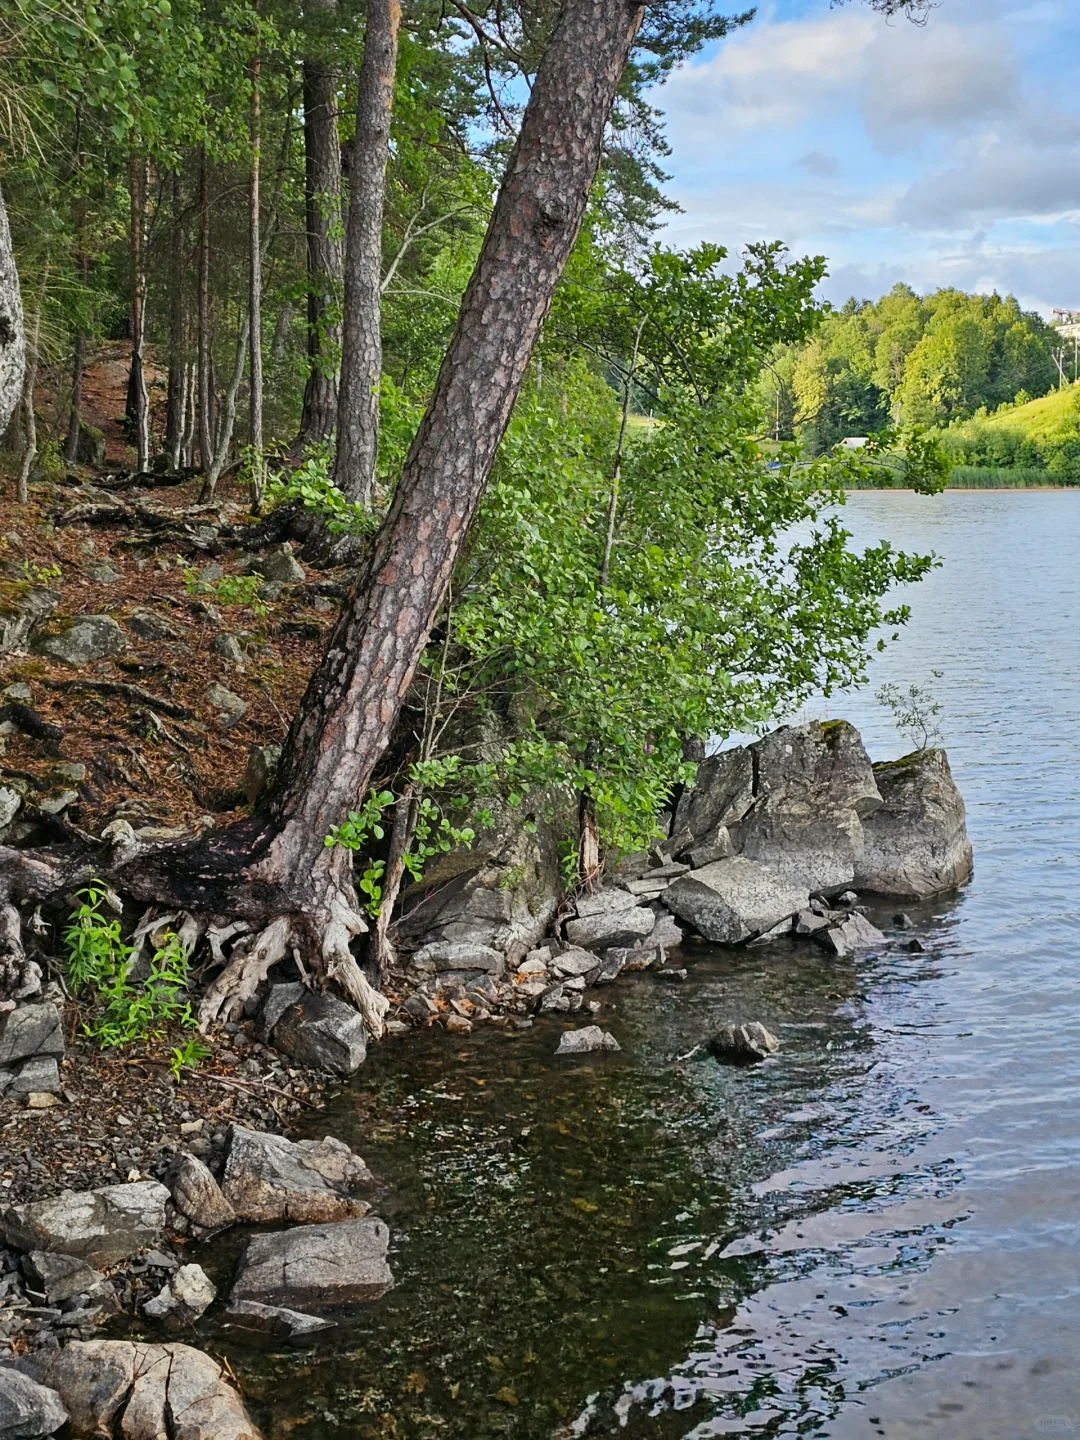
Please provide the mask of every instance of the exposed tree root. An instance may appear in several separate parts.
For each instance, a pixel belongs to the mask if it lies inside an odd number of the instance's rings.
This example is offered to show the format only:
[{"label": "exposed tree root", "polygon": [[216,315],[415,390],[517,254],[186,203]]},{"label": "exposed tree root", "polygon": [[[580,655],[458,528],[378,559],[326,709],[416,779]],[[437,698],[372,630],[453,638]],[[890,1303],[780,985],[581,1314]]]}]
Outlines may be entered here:
[{"label": "exposed tree root", "polygon": [[24,998],[17,992],[41,972],[23,953],[16,900],[53,902],[69,896],[92,878],[150,906],[134,930],[135,964],[145,967],[153,937],[167,927],[176,933],[189,956],[206,935],[209,965],[222,967],[198,1006],[201,1030],[236,1017],[281,960],[294,954],[303,975],[320,988],[333,985],[356,1006],[373,1036],[381,1036],[389,1003],[369,982],[349,947],[368,927],[356,904],[348,852],[332,851],[305,876],[289,868],[276,837],[249,820],[211,837],[176,845],[142,845],[126,821],[108,826],[100,844],[85,842],[54,849],[16,850],[0,845],[0,997]]}]

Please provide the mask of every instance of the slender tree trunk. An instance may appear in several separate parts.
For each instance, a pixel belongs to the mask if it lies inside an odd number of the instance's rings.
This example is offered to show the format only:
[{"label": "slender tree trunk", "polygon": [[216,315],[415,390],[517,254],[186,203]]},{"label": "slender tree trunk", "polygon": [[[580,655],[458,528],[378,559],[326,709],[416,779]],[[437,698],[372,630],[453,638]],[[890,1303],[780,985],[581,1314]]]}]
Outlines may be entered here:
[{"label": "slender tree trunk", "polygon": [[31,332],[27,342],[27,358],[22,398],[24,437],[25,442],[18,474],[16,500],[21,503],[27,503],[29,477],[37,452],[37,432],[34,399],[40,356],[41,321],[47,290],[49,274],[49,265],[47,260],[43,273]]},{"label": "slender tree trunk", "polygon": [[250,123],[251,157],[249,203],[249,336],[250,355],[249,376],[249,442],[253,452],[251,492],[252,509],[257,511],[262,500],[263,400],[262,329],[261,312],[262,285],[261,222],[261,62],[257,55],[251,63],[251,106]]},{"label": "slender tree trunk", "polygon": [[[341,225],[341,157],[338,124],[337,72],[323,58],[306,58],[303,65],[304,140],[308,291],[307,296],[307,351],[309,366],[299,430],[295,443],[296,450],[330,439],[337,419],[338,389],[337,375],[341,343],[341,292],[343,268]],[[334,15],[337,0],[306,0],[304,10],[309,19]]]},{"label": "slender tree trunk", "polygon": [[382,232],[386,173],[400,17],[400,0],[369,0],[364,55],[358,83],[357,120],[349,171],[349,204],[346,242],[341,372],[338,401],[335,483],[349,500],[366,505],[371,503],[377,460],[379,420],[379,387],[382,359],[380,302],[381,298]]},{"label": "slender tree trunk", "polygon": [[197,373],[200,465],[204,472],[208,472],[213,460],[213,424],[211,410],[211,386],[209,298],[210,234],[208,161],[204,144],[200,157],[200,221],[197,332]]},{"label": "slender tree trunk", "polygon": [[139,160],[133,148],[129,161],[130,218],[130,243],[132,270],[131,315],[131,361],[129,381],[129,416],[134,429],[137,455],[136,466],[141,471],[148,467],[150,457],[149,404],[145,375],[145,313],[146,293],[145,244],[146,208],[149,185],[149,160]]},{"label": "slender tree trunk", "polygon": [[[82,392],[85,369],[87,338],[85,331],[80,328],[75,337],[72,365],[71,391],[69,417],[64,449],[64,460],[73,466],[78,460],[78,445],[82,423]],[[88,280],[89,264],[88,257],[84,254],[79,257],[80,278],[85,290]]]},{"label": "slender tree trunk", "polygon": [[186,369],[184,351],[185,320],[184,309],[184,228],[182,223],[180,175],[177,170],[172,177],[172,217],[170,267],[170,315],[169,358],[164,445],[171,469],[179,469],[184,419]]},{"label": "slender tree trunk", "polygon": [[12,251],[9,225],[3,198],[0,193],[0,436],[4,433],[19,404],[23,386],[25,359],[24,323],[19,281]]},{"label": "slender tree trunk", "polygon": [[233,370],[219,410],[212,460],[207,471],[200,497],[202,503],[208,502],[214,495],[217,483],[226,465],[234,429],[238,394],[243,377],[245,356],[249,349],[250,313],[244,315],[238,336]]}]

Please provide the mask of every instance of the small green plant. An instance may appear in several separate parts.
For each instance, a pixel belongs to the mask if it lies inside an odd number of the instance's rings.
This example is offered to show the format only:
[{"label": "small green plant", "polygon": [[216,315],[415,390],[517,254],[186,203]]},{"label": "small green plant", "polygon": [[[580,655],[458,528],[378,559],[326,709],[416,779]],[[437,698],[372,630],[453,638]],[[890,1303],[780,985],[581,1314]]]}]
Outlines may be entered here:
[{"label": "small green plant", "polygon": [[195,1071],[201,1062],[211,1055],[211,1050],[192,1036],[181,1046],[172,1047],[169,1071],[174,1080],[179,1082],[185,1069]]},{"label": "small green plant", "polygon": [[[419,880],[427,863],[435,854],[447,852],[456,845],[472,845],[476,833],[470,828],[455,826],[430,797],[421,795],[415,799],[412,832],[402,863],[413,880]],[[372,790],[359,811],[351,811],[341,825],[331,827],[323,843],[328,847],[341,846],[355,853],[364,850],[370,838],[381,842],[385,837],[384,814],[397,800],[393,792]],[[366,908],[372,916],[377,915],[382,901],[382,880],[385,873],[385,860],[377,858],[370,860],[356,881],[356,888],[366,897]],[[444,780],[457,773],[457,767],[441,761],[414,765],[409,772],[410,782],[416,787],[422,781]]]},{"label": "small green plant", "polygon": [[189,1003],[182,997],[189,978],[189,957],[177,934],[167,930],[161,937],[151,957],[146,978],[140,982],[130,980],[133,949],[123,941],[118,917],[107,917],[101,908],[107,903],[108,891],[100,882],[92,882],[76,895],[79,902],[64,933],[68,978],[74,990],[91,992],[95,1012],[84,1026],[85,1033],[105,1048],[117,1048],[148,1039],[162,1039],[169,1027],[195,1028],[196,1022]]},{"label": "small green plant", "polygon": [[45,584],[62,578],[63,572],[59,564],[42,565],[29,560],[24,560],[22,569],[24,578],[35,584]]},{"label": "small green plant", "polygon": [[322,517],[330,533],[362,536],[373,531],[377,523],[377,515],[363,506],[347,500],[331,479],[329,452],[310,455],[291,472],[278,474],[264,491],[267,502],[274,506],[289,502],[298,502],[307,510]]},{"label": "small green plant", "polygon": [[268,609],[257,593],[262,580],[258,575],[226,576],[215,582],[203,581],[195,571],[189,569],[184,572],[185,588],[190,595],[212,595],[217,602],[225,606],[240,605],[249,607],[256,616],[264,616]]},{"label": "small green plant", "polygon": [[[890,711],[898,729],[911,740],[917,751],[925,751],[935,744],[940,744],[943,738],[938,719],[943,706],[936,700],[928,687],[913,683],[905,689],[891,682],[880,687],[876,693],[877,702]],[[936,681],[942,678],[944,672],[932,669],[931,678]]]}]

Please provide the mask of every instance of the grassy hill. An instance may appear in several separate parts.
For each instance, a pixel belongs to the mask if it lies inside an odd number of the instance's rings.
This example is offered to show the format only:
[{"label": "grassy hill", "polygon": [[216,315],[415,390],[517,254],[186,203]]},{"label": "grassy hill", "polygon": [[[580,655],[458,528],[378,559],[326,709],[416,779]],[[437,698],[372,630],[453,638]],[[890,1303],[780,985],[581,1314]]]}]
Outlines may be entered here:
[{"label": "grassy hill", "polygon": [[1080,388],[1074,388],[1056,391],[1019,407],[994,414],[981,422],[988,427],[1020,431],[1033,440],[1042,440],[1059,433],[1064,424],[1071,419],[1075,419],[1080,408]]}]

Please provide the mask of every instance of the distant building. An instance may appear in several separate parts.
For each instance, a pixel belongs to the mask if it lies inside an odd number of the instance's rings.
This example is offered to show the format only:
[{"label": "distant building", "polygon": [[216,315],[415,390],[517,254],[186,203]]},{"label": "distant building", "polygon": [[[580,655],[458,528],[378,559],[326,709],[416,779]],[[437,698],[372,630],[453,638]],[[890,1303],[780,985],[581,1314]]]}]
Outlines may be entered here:
[{"label": "distant building", "polygon": [[846,437],[840,443],[840,448],[852,450],[857,450],[866,447],[870,442],[869,437]]},{"label": "distant building", "polygon": [[1061,337],[1066,340],[1075,340],[1080,339],[1080,311],[1063,309],[1054,309],[1052,313],[1053,317],[1051,324]]}]

